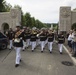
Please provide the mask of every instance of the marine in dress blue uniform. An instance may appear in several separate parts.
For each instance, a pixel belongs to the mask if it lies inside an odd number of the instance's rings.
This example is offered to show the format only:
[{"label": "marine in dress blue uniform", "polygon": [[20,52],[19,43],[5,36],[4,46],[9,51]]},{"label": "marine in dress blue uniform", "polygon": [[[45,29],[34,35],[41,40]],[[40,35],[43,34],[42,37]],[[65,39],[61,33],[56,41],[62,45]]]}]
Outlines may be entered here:
[{"label": "marine in dress blue uniform", "polygon": [[26,38],[27,35],[26,34],[26,26],[23,31],[24,35],[23,36],[23,49],[22,49],[24,52],[27,47]]},{"label": "marine in dress blue uniform", "polygon": [[9,48],[10,51],[13,47],[13,41],[12,40],[14,36],[14,30],[13,32],[12,28],[10,28],[7,35],[9,40],[9,45],[10,43]]},{"label": "marine in dress blue uniform", "polygon": [[30,31],[29,29],[26,29],[26,34],[25,32],[26,36],[26,47],[28,48],[30,45],[30,34],[31,36]]},{"label": "marine in dress blue uniform", "polygon": [[62,48],[65,41],[65,38],[63,34],[62,33],[61,31],[60,34],[58,36],[58,43],[60,54],[62,54]]},{"label": "marine in dress blue uniform", "polygon": [[15,31],[14,40],[13,38],[14,43],[13,44],[15,48],[16,52],[16,56],[15,67],[18,67],[20,63],[21,59],[21,49],[23,46],[23,42],[22,38],[24,34],[23,33],[23,32],[20,28],[20,26],[16,26],[17,30]]},{"label": "marine in dress blue uniform", "polygon": [[43,50],[45,46],[46,36],[45,30],[43,29],[42,29],[40,34],[39,35],[41,47],[41,53],[43,53]]},{"label": "marine in dress blue uniform", "polygon": [[32,30],[30,41],[31,41],[32,51],[33,52],[36,47],[36,39],[37,37],[36,36],[37,34],[35,30]]},{"label": "marine in dress blue uniform", "polygon": [[48,34],[48,47],[51,54],[52,52],[52,46],[54,39],[54,31],[53,33],[51,29],[49,29]]}]

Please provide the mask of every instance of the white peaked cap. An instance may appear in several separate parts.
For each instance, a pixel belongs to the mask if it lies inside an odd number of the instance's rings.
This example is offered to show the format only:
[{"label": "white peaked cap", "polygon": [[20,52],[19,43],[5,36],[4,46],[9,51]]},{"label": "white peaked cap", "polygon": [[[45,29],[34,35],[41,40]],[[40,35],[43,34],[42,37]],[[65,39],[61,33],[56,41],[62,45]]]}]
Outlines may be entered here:
[{"label": "white peaked cap", "polygon": [[49,28],[49,30],[52,30],[52,28]]},{"label": "white peaked cap", "polygon": [[34,30],[37,28],[35,27],[31,28]]}]

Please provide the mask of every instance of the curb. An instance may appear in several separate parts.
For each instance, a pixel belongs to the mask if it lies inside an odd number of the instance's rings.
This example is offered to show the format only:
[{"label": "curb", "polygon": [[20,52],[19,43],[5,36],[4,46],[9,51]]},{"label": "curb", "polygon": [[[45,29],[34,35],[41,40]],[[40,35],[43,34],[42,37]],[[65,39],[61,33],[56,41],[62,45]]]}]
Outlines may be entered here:
[{"label": "curb", "polygon": [[72,60],[74,64],[75,66],[76,64],[76,59],[73,57],[72,57],[67,48],[63,45],[63,47],[68,54]]}]

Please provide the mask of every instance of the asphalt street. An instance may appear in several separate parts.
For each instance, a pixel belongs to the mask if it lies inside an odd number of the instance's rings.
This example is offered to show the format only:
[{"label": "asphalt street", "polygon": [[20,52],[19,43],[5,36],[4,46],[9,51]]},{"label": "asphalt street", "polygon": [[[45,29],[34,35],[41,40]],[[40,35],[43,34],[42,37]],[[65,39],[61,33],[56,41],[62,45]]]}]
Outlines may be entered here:
[{"label": "asphalt street", "polygon": [[16,68],[15,65],[15,52],[14,48],[13,50],[7,50],[9,49],[4,50],[0,50],[0,75],[76,75],[76,65],[66,66],[68,65],[64,65],[63,66],[62,61],[67,61],[73,63],[72,59],[70,57],[67,52],[63,49],[63,53],[62,56],[59,52],[59,50],[57,44],[54,44],[53,47],[53,51],[51,55],[47,47],[47,45],[45,48],[43,53],[42,54],[40,50],[40,46],[37,47],[34,52],[31,51],[31,47],[30,47],[24,51],[21,51],[22,61],[20,64],[20,66]]}]

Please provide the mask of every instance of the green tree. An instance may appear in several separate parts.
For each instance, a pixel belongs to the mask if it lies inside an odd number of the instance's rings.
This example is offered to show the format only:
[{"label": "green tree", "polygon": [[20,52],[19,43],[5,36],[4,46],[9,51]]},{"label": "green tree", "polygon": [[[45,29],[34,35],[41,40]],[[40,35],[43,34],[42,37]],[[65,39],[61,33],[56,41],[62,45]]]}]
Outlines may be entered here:
[{"label": "green tree", "polygon": [[0,0],[0,12],[4,12],[5,10],[5,5],[4,7],[5,1],[4,0]]},{"label": "green tree", "polygon": [[17,8],[22,10],[21,6],[17,5],[15,5],[14,8]]},{"label": "green tree", "polygon": [[4,4],[5,8],[5,11],[8,12],[9,12],[12,7],[12,5],[8,3],[6,3]]},{"label": "green tree", "polygon": [[40,29],[40,28],[44,27],[48,27],[46,25],[37,19],[36,22],[36,27]]},{"label": "green tree", "polygon": [[24,16],[25,18],[24,17],[25,21],[25,25],[28,27],[32,27],[31,17],[30,13],[27,12]]},{"label": "green tree", "polygon": [[71,28],[72,29],[76,29],[76,23],[74,23]]},{"label": "green tree", "polygon": [[76,10],[76,8],[75,8],[72,10]]},{"label": "green tree", "polygon": [[39,28],[40,28],[39,24],[40,26],[40,22],[37,18],[36,23],[36,27]]},{"label": "green tree", "polygon": [[25,26],[25,18],[23,13],[21,13],[21,25],[24,26]]},{"label": "green tree", "polygon": [[8,3],[4,0],[0,0],[0,12],[9,12],[12,7],[12,5]]},{"label": "green tree", "polygon": [[36,18],[32,17],[31,18],[32,27],[36,27],[35,19]]}]

